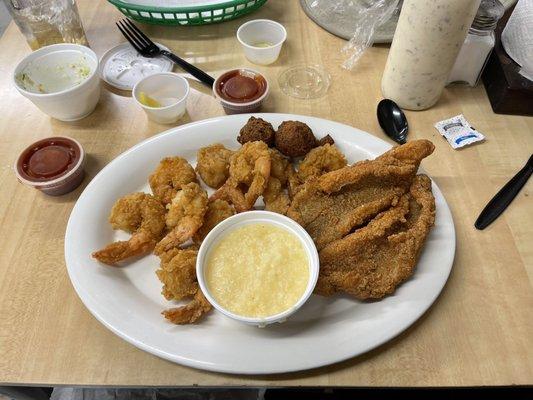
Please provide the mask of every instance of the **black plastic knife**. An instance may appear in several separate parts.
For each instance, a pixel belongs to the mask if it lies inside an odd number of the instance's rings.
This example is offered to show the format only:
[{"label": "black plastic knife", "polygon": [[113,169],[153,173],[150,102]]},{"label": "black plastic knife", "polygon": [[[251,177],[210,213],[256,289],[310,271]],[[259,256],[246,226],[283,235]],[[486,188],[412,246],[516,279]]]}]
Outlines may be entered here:
[{"label": "black plastic knife", "polygon": [[526,183],[533,172],[533,154],[524,167],[499,191],[490,201],[480,214],[475,223],[475,227],[480,230],[482,230],[492,223],[508,206]]}]

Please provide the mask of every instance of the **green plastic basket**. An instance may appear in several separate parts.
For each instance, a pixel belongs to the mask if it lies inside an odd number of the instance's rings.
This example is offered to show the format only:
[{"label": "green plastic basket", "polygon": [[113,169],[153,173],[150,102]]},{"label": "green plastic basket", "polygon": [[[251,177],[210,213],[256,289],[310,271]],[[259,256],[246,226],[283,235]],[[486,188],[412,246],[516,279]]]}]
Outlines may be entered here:
[{"label": "green plastic basket", "polygon": [[115,6],[125,15],[131,19],[145,23],[161,25],[202,25],[222,22],[234,19],[260,8],[267,0],[234,0],[212,5],[166,8],[168,7],[153,7],[146,5],[140,5],[132,4],[119,0],[107,0]]}]

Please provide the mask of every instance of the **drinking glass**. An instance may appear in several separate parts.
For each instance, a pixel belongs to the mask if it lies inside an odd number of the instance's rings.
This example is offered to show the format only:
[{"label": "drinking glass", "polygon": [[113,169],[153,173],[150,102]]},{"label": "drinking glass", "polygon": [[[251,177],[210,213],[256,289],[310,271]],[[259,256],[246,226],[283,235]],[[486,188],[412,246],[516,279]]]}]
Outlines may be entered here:
[{"label": "drinking glass", "polygon": [[59,43],[73,43],[88,46],[88,44],[78,11],[77,6],[74,0],[3,0],[17,25],[26,38],[29,45],[32,50],[49,45]]}]

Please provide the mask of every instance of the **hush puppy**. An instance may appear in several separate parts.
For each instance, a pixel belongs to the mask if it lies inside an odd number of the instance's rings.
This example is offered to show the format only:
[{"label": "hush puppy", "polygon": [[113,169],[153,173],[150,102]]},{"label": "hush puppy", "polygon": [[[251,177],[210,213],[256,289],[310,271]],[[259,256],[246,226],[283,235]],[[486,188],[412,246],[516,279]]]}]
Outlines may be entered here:
[{"label": "hush puppy", "polygon": [[304,156],[312,149],[318,145],[311,129],[305,123],[297,121],[283,121],[279,127],[275,135],[275,146],[283,155],[290,157],[300,157]]},{"label": "hush puppy", "polygon": [[237,138],[238,142],[243,145],[248,142],[261,141],[265,142],[270,148],[274,145],[275,137],[275,132],[273,126],[268,122],[260,118],[256,118],[252,116],[248,121],[241,129]]}]

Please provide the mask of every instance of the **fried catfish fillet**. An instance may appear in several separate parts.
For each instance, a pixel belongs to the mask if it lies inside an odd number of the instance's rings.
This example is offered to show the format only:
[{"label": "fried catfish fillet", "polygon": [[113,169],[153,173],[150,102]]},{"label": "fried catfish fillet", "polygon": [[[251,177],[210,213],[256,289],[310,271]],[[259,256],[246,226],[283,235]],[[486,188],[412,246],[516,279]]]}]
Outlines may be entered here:
[{"label": "fried catfish fillet", "polygon": [[325,174],[317,178],[312,178],[305,183],[295,196],[289,209],[287,215],[302,225],[311,236],[319,250],[336,240],[343,238],[355,229],[363,225],[380,213],[397,204],[401,196],[408,191],[421,160],[432,152],[434,148],[433,144],[426,140],[417,140],[395,148],[385,153],[377,159],[370,161],[366,160]]},{"label": "fried catfish fillet", "polygon": [[409,192],[402,196],[397,205],[381,213],[369,222],[367,226],[361,228],[341,239],[331,243],[320,251],[320,275],[315,291],[322,295],[331,295],[337,292],[345,292],[360,299],[379,299],[394,292],[397,286],[412,275],[426,238],[435,220],[435,203],[431,188],[431,181],[426,175],[418,175],[414,179]]}]

